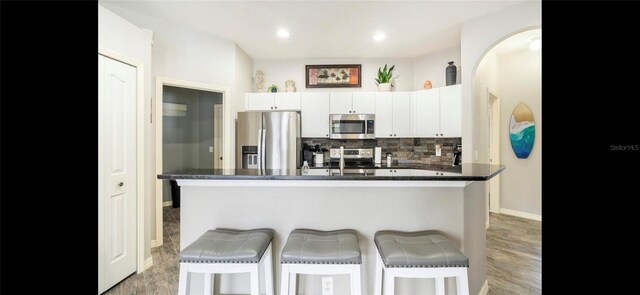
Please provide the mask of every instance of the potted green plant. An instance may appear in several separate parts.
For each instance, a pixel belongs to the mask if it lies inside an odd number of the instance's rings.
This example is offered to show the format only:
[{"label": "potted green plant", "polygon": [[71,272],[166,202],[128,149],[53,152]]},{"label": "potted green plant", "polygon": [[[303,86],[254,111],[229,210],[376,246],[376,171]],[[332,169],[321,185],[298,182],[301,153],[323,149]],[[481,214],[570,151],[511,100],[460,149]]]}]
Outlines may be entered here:
[{"label": "potted green plant", "polygon": [[380,91],[390,91],[391,89],[392,83],[391,85],[392,79],[392,72],[395,66],[396,65],[394,65],[387,69],[387,64],[385,64],[384,68],[379,68],[378,73],[378,77],[375,79],[377,84]]},{"label": "potted green plant", "polygon": [[275,84],[271,84],[273,85],[269,86],[267,92],[278,92],[278,86]]}]

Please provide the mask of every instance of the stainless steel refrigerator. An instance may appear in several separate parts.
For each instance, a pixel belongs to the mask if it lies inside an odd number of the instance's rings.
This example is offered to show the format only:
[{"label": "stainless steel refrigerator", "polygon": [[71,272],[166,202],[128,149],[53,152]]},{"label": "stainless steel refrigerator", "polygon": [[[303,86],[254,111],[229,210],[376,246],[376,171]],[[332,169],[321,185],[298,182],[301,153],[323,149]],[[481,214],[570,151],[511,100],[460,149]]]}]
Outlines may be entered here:
[{"label": "stainless steel refrigerator", "polygon": [[295,170],[301,166],[301,121],[300,114],[296,112],[238,112],[236,124],[236,167],[239,169],[290,169]]}]

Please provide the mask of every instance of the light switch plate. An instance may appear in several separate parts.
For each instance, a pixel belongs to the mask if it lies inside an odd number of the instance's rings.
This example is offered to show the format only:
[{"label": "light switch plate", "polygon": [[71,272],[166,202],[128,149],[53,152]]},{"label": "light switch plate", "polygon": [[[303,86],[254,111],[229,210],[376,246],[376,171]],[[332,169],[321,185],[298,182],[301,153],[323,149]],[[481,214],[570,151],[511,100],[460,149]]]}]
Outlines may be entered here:
[{"label": "light switch plate", "polygon": [[209,146],[209,152],[212,153],[213,153],[213,146]]},{"label": "light switch plate", "polygon": [[322,277],[322,295],[333,295],[333,278],[331,277]]},{"label": "light switch plate", "polygon": [[441,156],[441,146],[440,144],[436,144],[435,146],[435,150],[436,156]]}]

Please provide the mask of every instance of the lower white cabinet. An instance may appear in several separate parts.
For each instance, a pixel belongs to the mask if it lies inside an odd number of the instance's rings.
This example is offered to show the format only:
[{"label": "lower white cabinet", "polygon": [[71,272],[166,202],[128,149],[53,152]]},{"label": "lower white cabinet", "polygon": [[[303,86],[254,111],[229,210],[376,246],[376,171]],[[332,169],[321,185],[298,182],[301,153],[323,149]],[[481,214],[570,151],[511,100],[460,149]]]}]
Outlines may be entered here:
[{"label": "lower white cabinet", "polygon": [[309,169],[308,171],[304,171],[303,170],[302,175],[317,175],[321,176],[326,175],[330,175],[329,169],[327,168],[320,168],[316,169]]}]

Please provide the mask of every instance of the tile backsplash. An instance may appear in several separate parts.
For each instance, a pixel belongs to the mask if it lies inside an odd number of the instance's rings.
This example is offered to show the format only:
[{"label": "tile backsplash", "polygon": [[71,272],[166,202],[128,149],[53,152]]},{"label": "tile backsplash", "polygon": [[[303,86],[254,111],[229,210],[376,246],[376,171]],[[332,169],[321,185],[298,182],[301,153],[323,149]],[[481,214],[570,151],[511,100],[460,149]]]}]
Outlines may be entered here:
[{"label": "tile backsplash", "polygon": [[[393,164],[401,163],[441,165],[449,166],[453,164],[453,152],[456,146],[461,144],[461,138],[457,137],[455,138],[383,138],[363,140],[346,140],[322,138],[302,138],[302,142],[312,146],[318,145],[327,149],[343,146],[346,148],[372,148],[377,146],[382,148],[382,158],[384,162],[387,153],[391,153]],[[435,145],[441,144],[441,156],[436,156]],[[324,156],[325,159],[329,159],[328,151]]]}]

